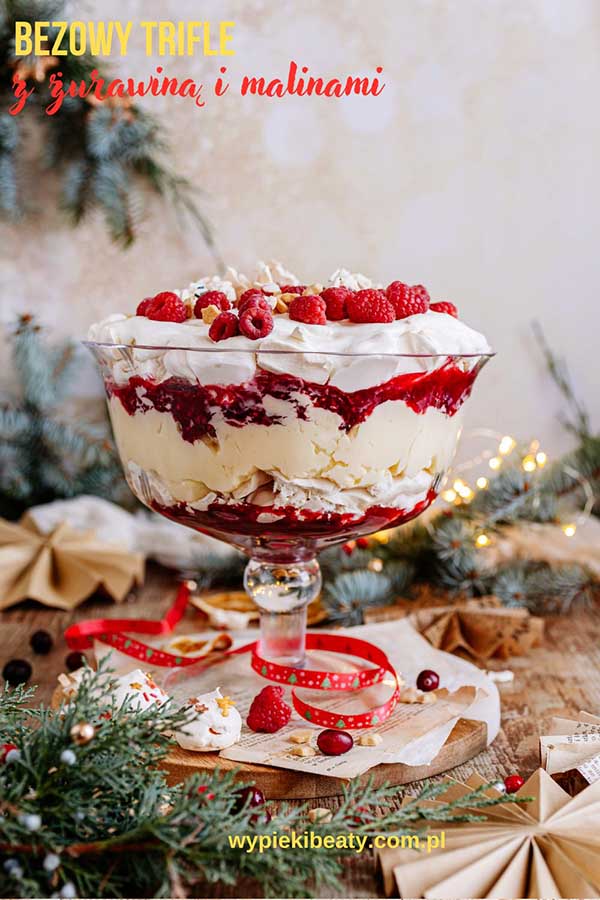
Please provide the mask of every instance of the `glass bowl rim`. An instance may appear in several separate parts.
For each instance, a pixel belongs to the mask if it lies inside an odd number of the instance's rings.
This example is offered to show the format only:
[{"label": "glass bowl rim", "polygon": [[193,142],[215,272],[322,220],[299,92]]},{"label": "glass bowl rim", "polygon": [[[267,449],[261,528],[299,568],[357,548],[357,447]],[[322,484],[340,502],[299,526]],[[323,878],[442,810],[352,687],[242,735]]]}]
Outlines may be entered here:
[{"label": "glass bowl rim", "polygon": [[359,358],[383,358],[432,359],[491,359],[496,355],[496,351],[490,350],[485,352],[467,353],[454,352],[450,353],[417,353],[383,352],[372,351],[366,352],[345,352],[325,350],[240,348],[224,347],[196,347],[173,345],[169,346],[88,341],[84,340],[81,344],[91,349],[98,348],[131,351],[141,350],[146,351],[182,351],[194,353],[221,353],[308,356],[317,356]]}]

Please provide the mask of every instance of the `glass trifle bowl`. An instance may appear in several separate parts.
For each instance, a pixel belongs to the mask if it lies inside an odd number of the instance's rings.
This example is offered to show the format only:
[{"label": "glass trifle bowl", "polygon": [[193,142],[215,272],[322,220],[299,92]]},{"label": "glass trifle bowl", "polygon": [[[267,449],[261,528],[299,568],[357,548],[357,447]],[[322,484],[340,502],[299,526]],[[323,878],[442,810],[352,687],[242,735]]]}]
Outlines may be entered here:
[{"label": "glass trifle bowl", "polygon": [[134,314],[115,314],[91,327],[87,342],[101,368],[118,451],[131,489],[144,504],[172,520],[229,543],[249,556],[243,584],[260,611],[260,656],[273,661],[300,667],[305,655],[306,608],[322,587],[317,552],[331,545],[402,524],[423,512],[434,501],[457,446],[465,401],[491,352],[485,337],[462,323],[452,302],[431,303],[425,288],[394,281],[386,289],[360,274],[337,269],[327,284],[303,285],[278,263],[260,265],[253,280],[229,268],[224,276],[208,276],[177,292],[163,292],[140,302]]},{"label": "glass trifle bowl", "polygon": [[[245,588],[260,610],[260,654],[265,658],[298,666],[304,659],[306,607],[319,593],[322,583],[316,553],[331,545],[404,523],[426,510],[438,494],[445,473],[454,455],[461,428],[463,405],[489,354],[428,354],[335,353],[183,347],[86,342],[99,362],[104,381],[115,439],[129,486],[142,503],[172,520],[229,543],[249,556],[244,579]],[[367,385],[350,391],[358,383]]]}]

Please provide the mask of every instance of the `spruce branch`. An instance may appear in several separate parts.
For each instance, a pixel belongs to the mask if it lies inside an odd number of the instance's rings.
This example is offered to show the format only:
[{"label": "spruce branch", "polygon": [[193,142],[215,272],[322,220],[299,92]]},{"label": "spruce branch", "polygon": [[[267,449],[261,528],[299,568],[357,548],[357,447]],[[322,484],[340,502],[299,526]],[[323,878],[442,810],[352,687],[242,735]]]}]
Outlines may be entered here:
[{"label": "spruce branch", "polygon": [[[202,882],[234,885],[242,878],[259,884],[266,896],[308,897],[334,887],[353,848],[304,847],[293,851],[272,846],[269,853],[248,853],[240,840],[309,829],[320,836],[407,834],[432,822],[454,823],[484,819],[487,806],[514,801],[513,797],[488,798],[483,787],[456,801],[438,804],[433,811],[429,802],[445,792],[449,785],[427,785],[418,797],[398,806],[398,788],[349,782],[330,821],[308,825],[308,804],[296,807],[283,804],[272,821],[252,807],[239,808],[235,772],[215,773],[201,784],[198,776],[169,787],[159,766],[171,744],[165,733],[180,727],[190,713],[166,706],[133,713],[130,704],[107,703],[111,675],[103,664],[96,674],[87,668],[78,694],[58,710],[30,707],[31,691],[18,688],[0,695],[0,738],[17,744],[21,756],[0,767],[0,896],[41,898],[70,885],[77,896],[112,897],[135,896],[184,896]],[[82,720],[93,724],[96,734],[89,743],[78,747],[70,738],[71,727]],[[50,853],[57,865],[44,867]]]},{"label": "spruce branch", "polygon": [[[14,70],[18,65],[22,72],[34,71],[37,57],[14,57],[14,35],[16,21],[33,22],[40,19],[48,23],[48,46],[53,47],[59,32],[52,22],[69,20],[65,1],[4,0],[0,22],[0,211],[13,219],[22,214],[26,205],[16,166],[17,155],[23,139],[17,119],[35,116],[46,131],[41,158],[46,167],[61,179],[60,207],[75,226],[94,208],[102,211],[111,238],[126,248],[133,243],[143,214],[139,191],[152,192],[172,206],[181,224],[183,212],[197,227],[221,270],[222,266],[210,224],[195,198],[196,190],[189,180],[173,171],[169,159],[170,147],[163,125],[154,117],[126,98],[116,97],[102,101],[92,97],[66,96],[55,115],[49,116],[43,111],[51,101],[48,80],[25,75],[27,85],[36,89],[17,118],[5,111],[14,100],[11,87]],[[89,52],[76,56],[71,53],[66,34],[60,46],[60,69],[65,90],[73,83],[90,82],[95,68],[106,82],[111,80],[108,74]]]}]

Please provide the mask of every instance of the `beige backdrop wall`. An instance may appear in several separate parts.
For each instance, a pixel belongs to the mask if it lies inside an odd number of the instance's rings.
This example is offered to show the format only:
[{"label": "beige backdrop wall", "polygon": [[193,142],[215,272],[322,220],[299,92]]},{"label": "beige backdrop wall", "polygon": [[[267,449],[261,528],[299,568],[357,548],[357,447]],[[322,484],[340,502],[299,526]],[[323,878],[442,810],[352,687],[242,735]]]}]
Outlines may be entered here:
[{"label": "beige backdrop wall", "polygon": [[[597,105],[600,86],[600,1],[592,0],[312,0],[226,0],[198,3],[185,0],[103,0],[102,4],[74,3],[71,12],[78,18],[235,20],[235,56],[227,61],[233,82],[242,74],[285,75],[290,58],[322,75],[370,72],[382,64],[387,87],[379,98],[338,100],[240,98],[234,91],[198,110],[189,99],[154,99],[146,103],[169,127],[177,166],[205,191],[203,202],[224,258],[244,269],[256,258],[278,257],[308,280],[321,279],[341,264],[388,281],[395,278],[427,284],[436,299],[454,299],[465,319],[488,335],[500,354],[485,372],[470,410],[469,427],[486,426],[525,437],[538,436],[554,453],[568,441],[555,420],[560,404],[531,338],[530,321],[539,318],[552,345],[568,358],[580,390],[594,413],[600,412],[597,387],[600,284],[600,124]],[[41,174],[27,185],[28,199],[38,210],[20,227],[3,227],[0,234],[1,318],[6,324],[14,312],[35,311],[54,332],[81,336],[91,321],[115,310],[132,309],[138,299],[160,289],[182,285],[211,269],[211,258],[195,230],[179,231],[172,214],[153,201],[147,203],[138,243],[125,254],[110,243],[99,220],[92,220],[74,232],[56,215],[54,186]],[[169,74],[207,79],[217,71],[214,59],[147,59],[138,38],[126,60],[113,59],[114,72],[145,77],[161,61]],[[25,158],[37,155],[40,137],[33,133],[24,149]]]}]

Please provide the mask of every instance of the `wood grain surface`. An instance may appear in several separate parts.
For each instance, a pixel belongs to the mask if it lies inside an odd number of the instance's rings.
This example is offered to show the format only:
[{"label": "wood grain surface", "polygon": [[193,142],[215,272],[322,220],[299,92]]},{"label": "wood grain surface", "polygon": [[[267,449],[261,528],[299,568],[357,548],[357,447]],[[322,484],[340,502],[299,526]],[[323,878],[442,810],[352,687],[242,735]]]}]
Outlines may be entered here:
[{"label": "wood grain surface", "polygon": [[[515,673],[514,681],[500,686],[502,705],[502,721],[500,733],[492,745],[467,762],[457,766],[445,774],[463,779],[475,770],[488,780],[497,780],[516,771],[527,778],[538,765],[538,736],[546,730],[552,715],[572,715],[581,709],[600,714],[600,616],[595,609],[563,616],[547,616],[544,645],[521,657],[516,657],[506,662],[489,664],[490,668],[509,668]],[[100,598],[93,598],[72,613],[50,610],[33,603],[25,603],[0,614],[0,669],[10,658],[28,658],[33,666],[32,682],[39,685],[38,700],[48,703],[54,690],[58,673],[65,670],[64,660],[68,650],[62,637],[65,628],[73,622],[85,618],[101,616],[159,617],[168,606],[175,588],[173,575],[157,568],[150,568],[144,587],[121,607]],[[346,866],[338,891],[330,894],[341,897],[380,897],[381,889],[376,880],[372,858],[366,854],[355,858]],[[241,883],[230,889],[217,885],[206,885],[202,895],[206,897],[260,897],[256,885]],[[49,631],[55,640],[54,648],[48,656],[35,656],[28,645],[31,634],[39,628]],[[182,631],[198,629],[191,611],[181,626]],[[335,808],[336,796],[319,800],[319,805]],[[411,795],[419,790],[419,781],[406,788]]]}]

